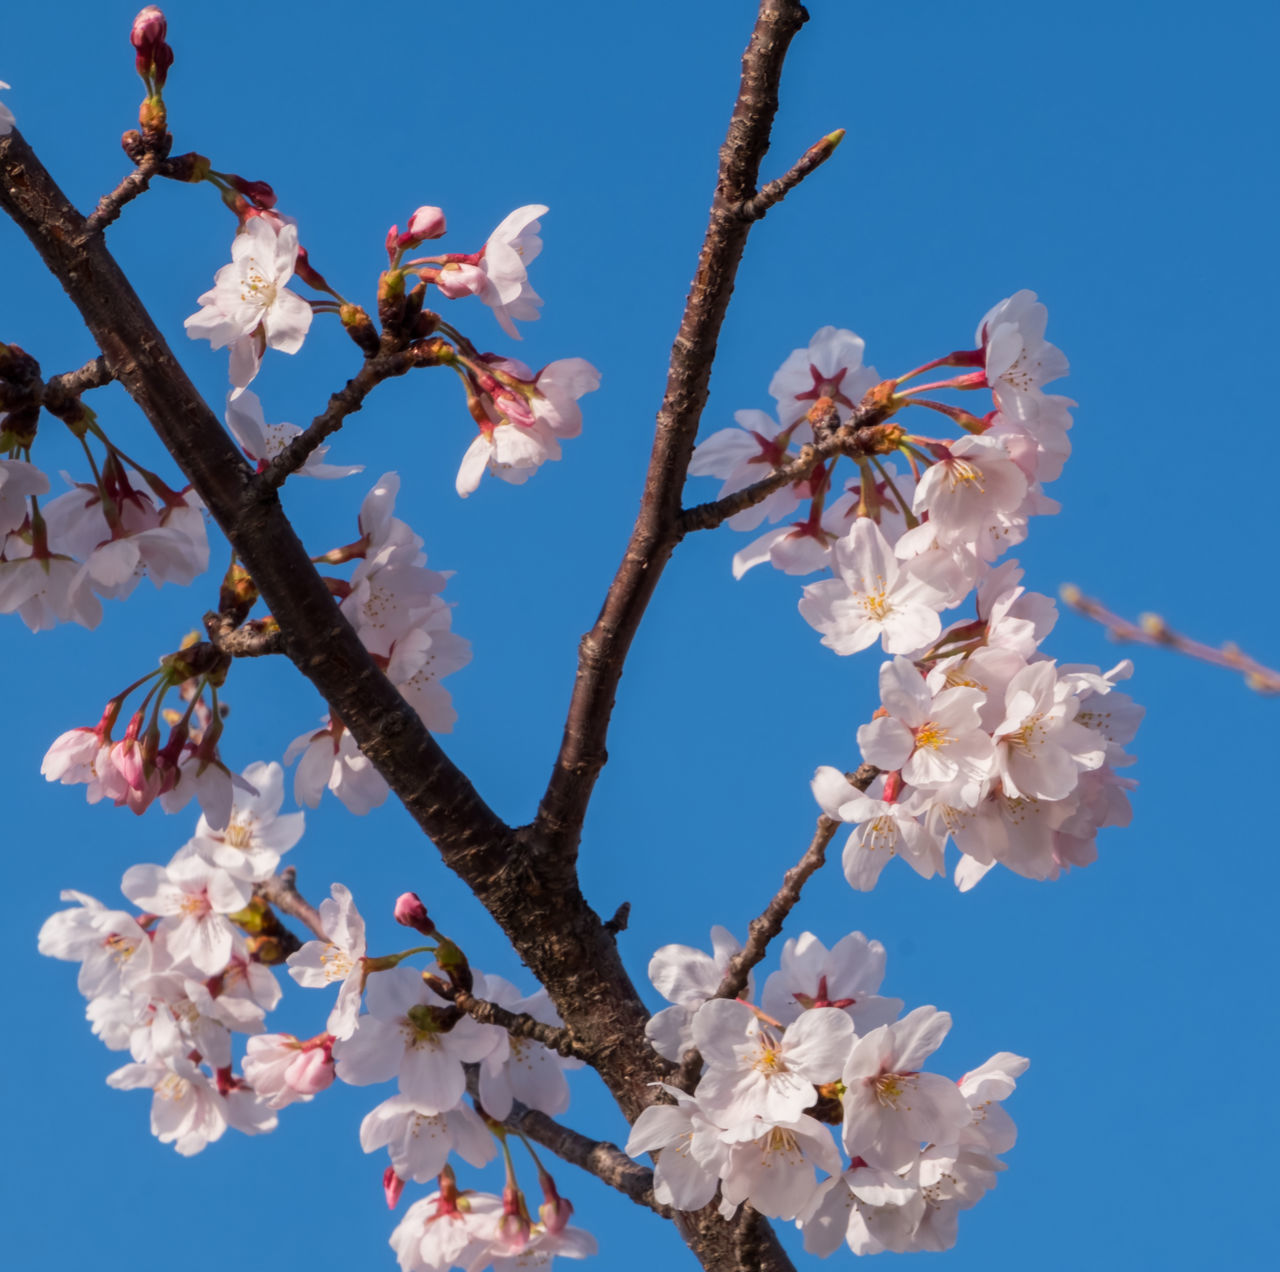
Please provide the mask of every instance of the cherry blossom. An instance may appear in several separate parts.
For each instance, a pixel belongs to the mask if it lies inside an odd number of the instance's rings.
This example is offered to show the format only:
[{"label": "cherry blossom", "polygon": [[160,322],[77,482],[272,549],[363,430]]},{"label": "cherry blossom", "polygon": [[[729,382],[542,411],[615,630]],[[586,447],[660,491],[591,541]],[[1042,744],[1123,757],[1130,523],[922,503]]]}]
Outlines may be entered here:
[{"label": "cherry blossom", "polygon": [[919,650],[940,635],[941,622],[936,611],[943,597],[938,590],[899,564],[879,528],[868,518],[858,518],[846,537],[832,545],[834,567],[839,577],[808,585],[799,606],[802,617],[824,635],[822,643],[841,655],[859,652],[879,638],[886,653],[909,653]]},{"label": "cherry blossom", "polygon": [[[304,430],[290,423],[267,424],[260,400],[252,390],[241,388],[230,391],[227,397],[225,417],[229,429],[250,460],[261,467],[274,458]],[[341,466],[324,463],[324,457],[330,448],[321,444],[315,448],[295,471],[296,475],[324,479],[337,479],[363,471],[364,465]]]},{"label": "cherry blossom", "polygon": [[28,516],[28,499],[33,495],[44,495],[50,488],[49,477],[33,464],[20,460],[0,459],[0,536],[19,529]]},{"label": "cherry blossom", "polygon": [[817,1100],[816,1085],[835,1081],[854,1036],[854,1024],[847,1014],[828,1006],[804,1011],[780,1033],[762,1023],[748,1004],[725,999],[711,999],[699,1008],[693,1022],[693,1040],[708,1067],[694,1092],[701,1106],[722,1125],[731,1126],[757,1116],[774,1123],[792,1123]]},{"label": "cherry blossom", "polygon": [[632,1126],[625,1150],[632,1158],[648,1152],[659,1152],[654,1171],[654,1190],[657,1201],[684,1210],[698,1210],[714,1197],[729,1151],[721,1130],[704,1111],[699,1101],[678,1088],[663,1084],[662,1089],[676,1101],[675,1105],[654,1104],[643,1110]]},{"label": "cherry blossom", "polygon": [[367,992],[368,1013],[359,1017],[354,1032],[334,1045],[337,1076],[351,1085],[368,1085],[398,1076],[400,1091],[423,1113],[445,1113],[457,1106],[465,1090],[464,1064],[482,1061],[494,1047],[499,1031],[465,1016],[447,1024],[438,1013],[449,1005],[426,986],[418,972],[400,965],[371,977]]},{"label": "cherry blossom", "polygon": [[[495,1034],[493,1050],[484,1058],[479,1071],[479,1092],[481,1104],[490,1116],[501,1120],[508,1116],[515,1100],[554,1117],[569,1108],[570,1092],[564,1071],[581,1067],[580,1061],[562,1057],[539,1042],[514,1036],[502,1031]],[[475,973],[473,991],[476,996],[518,1014],[526,1014],[558,1028],[562,1023],[544,988],[524,997],[515,986],[493,974]]]},{"label": "cherry blossom", "polygon": [[442,1113],[422,1111],[405,1095],[395,1095],[382,1102],[363,1119],[360,1130],[360,1146],[367,1153],[386,1147],[396,1174],[402,1179],[425,1183],[441,1173],[450,1154],[455,1152],[472,1166],[482,1167],[497,1154],[496,1142],[477,1113],[464,1103]]},{"label": "cherry blossom", "polygon": [[879,675],[881,700],[889,715],[880,716],[858,729],[858,742],[865,760],[883,770],[901,769],[903,780],[920,789],[937,789],[961,776],[978,784],[991,775],[994,764],[994,749],[991,737],[982,729],[979,710],[986,698],[980,689],[963,687],[946,688],[934,695],[923,677],[909,660],[899,657],[882,665]]},{"label": "cherry blossom", "polygon": [[58,912],[45,921],[38,936],[39,952],[48,956],[81,963],[76,987],[89,999],[128,992],[150,973],[152,944],[145,930],[127,912],[109,910],[93,897],[73,890],[63,890],[61,900],[77,902],[77,908]]},{"label": "cherry blossom", "polygon": [[270,347],[290,354],[299,351],[313,319],[309,304],[285,286],[294,274],[298,253],[297,229],[290,224],[273,225],[267,217],[251,217],[232,243],[232,263],[219,269],[212,288],[199,298],[200,310],[186,319],[184,324],[191,338],[208,338],[214,350],[231,346],[230,379],[235,388],[245,388],[257,374],[264,348]]},{"label": "cherry blossom", "polygon": [[152,1133],[163,1143],[172,1143],[179,1154],[189,1156],[202,1151],[207,1144],[220,1138],[228,1125],[227,1110],[215,1087],[203,1073],[188,1061],[175,1057],[166,1062],[129,1063],[107,1076],[107,1083],[117,1089],[152,1089],[151,1122]]},{"label": "cherry blossom", "polygon": [[[6,135],[11,132],[16,122],[13,113],[4,103],[0,103],[0,136]],[[11,87],[7,82],[0,81],[0,90],[7,90]]]},{"label": "cherry blossom", "polygon": [[1059,349],[1044,340],[1048,312],[1032,291],[1024,289],[993,307],[980,322],[976,338],[985,355],[986,378],[1001,408],[1017,410],[1021,399],[1038,392],[1044,384],[1067,373],[1070,365]]},{"label": "cherry blossom", "polygon": [[829,950],[814,934],[807,932],[786,941],[780,958],[781,968],[767,977],[762,996],[763,1010],[786,1025],[811,1008],[832,1006],[848,1014],[859,1034],[895,1020],[903,1007],[902,999],[880,997],[877,993],[885,973],[885,948],[879,941],[869,940],[859,931],[845,936]]},{"label": "cherry blossom", "polygon": [[794,350],[775,374],[768,390],[778,402],[778,413],[784,427],[803,417],[818,398],[825,397],[833,399],[841,422],[847,420],[865,393],[881,379],[874,368],[861,365],[866,343],[852,331],[826,326],[819,329],[812,338],[808,347]]},{"label": "cherry blossom", "polygon": [[923,1063],[941,1043],[952,1025],[950,1015],[928,1006],[917,1008],[897,1022],[873,1030],[856,1041],[846,1061],[842,1079],[845,1086],[843,1136],[846,1151],[884,1169],[897,1170],[913,1163],[922,1142],[950,1145],[972,1118],[972,1110],[954,1083],[941,1076],[921,1071]]},{"label": "cherry blossom", "polygon": [[130,901],[162,917],[162,927],[166,930],[169,950],[175,959],[188,958],[206,976],[223,971],[231,956],[237,932],[226,916],[244,909],[252,895],[252,886],[194,855],[173,860],[168,867],[150,864],[132,866],[126,873],[120,887]]},{"label": "cherry blossom", "polygon": [[285,765],[300,759],[295,775],[294,796],[296,802],[313,809],[318,806],[323,790],[327,788],[354,814],[363,815],[385,802],[390,788],[360,749],[351,734],[334,721],[330,720],[324,729],[303,734],[291,742],[284,755]]},{"label": "cherry blossom", "polygon": [[646,1024],[646,1036],[659,1054],[677,1064],[687,1049],[692,1046],[692,1022],[697,1009],[716,994],[732,958],[742,946],[725,928],[717,925],[711,928],[712,955],[688,946],[674,944],[663,946],[652,956],[648,969],[649,979],[661,995],[674,1005],[655,1013]]},{"label": "cherry blossom", "polygon": [[541,299],[528,283],[527,266],[541,251],[539,218],[549,210],[545,205],[526,205],[512,212],[495,228],[478,257],[451,260],[442,266],[435,280],[442,293],[452,298],[475,294],[492,309],[500,325],[510,338],[521,339],[513,320],[527,321],[537,319]]},{"label": "cherry blossom", "polygon": [[254,883],[270,878],[280,861],[281,855],[297,843],[303,832],[305,815],[301,813],[279,814],[283,798],[283,770],[278,763],[254,762],[243,771],[245,787],[237,789],[225,828],[215,829],[202,814],[191,844],[196,853],[235,876]]},{"label": "cherry blossom", "polygon": [[364,960],[366,949],[365,926],[348,888],[335,882],[331,887],[331,896],[320,903],[319,914],[327,939],[309,941],[286,959],[290,976],[299,984],[307,988],[318,988],[339,982],[338,998],[328,1018],[327,1031],[336,1039],[348,1039],[355,1031],[365,977]]}]

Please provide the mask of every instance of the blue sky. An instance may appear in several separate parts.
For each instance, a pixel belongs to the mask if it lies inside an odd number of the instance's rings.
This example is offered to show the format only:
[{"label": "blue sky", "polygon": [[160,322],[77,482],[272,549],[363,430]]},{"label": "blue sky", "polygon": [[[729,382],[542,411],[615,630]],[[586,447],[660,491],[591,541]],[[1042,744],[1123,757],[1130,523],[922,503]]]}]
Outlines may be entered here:
[{"label": "blue sky", "polygon": [[[778,175],[824,132],[848,128],[841,151],[754,232],[722,341],[703,432],[768,399],[772,370],[824,323],[855,328],[886,376],[967,343],[987,307],[1023,286],[1039,291],[1074,372],[1057,387],[1080,402],[1058,517],[1040,519],[1018,555],[1039,591],[1072,580],[1126,614],[1154,608],[1195,636],[1277,661],[1273,499],[1223,464],[1252,424],[1270,429],[1275,277],[1272,57],[1280,24],[1269,5],[1048,5],[817,4],[795,45],[766,176]],[[370,306],[387,226],[425,202],[446,208],[450,247],[474,247],[516,205],[549,204],[534,282],[547,304],[517,353],[533,364],[579,354],[602,370],[581,437],[522,489],[489,482],[463,503],[452,482],[472,429],[451,376],[416,375],[385,386],[335,440],[330,459],[402,474],[401,513],[424,537],[476,656],[450,683],[461,720],[446,746],[498,812],[514,823],[531,816],[558,743],[579,634],[592,622],[631,525],[670,344],[698,247],[753,5],[716,0],[663,12],[588,4],[434,6],[414,25],[403,6],[281,2],[248,15],[197,2],[166,6],[177,57],[166,96],[177,147],[274,186],[321,271]],[[957,1075],[1006,1048],[1033,1060],[1010,1108],[1022,1135],[997,1190],[962,1221],[947,1268],[1270,1267],[1276,1238],[1272,1187],[1276,852],[1269,792],[1279,704],[1250,695],[1234,677],[1158,651],[1137,651],[1132,693],[1145,705],[1132,828],[1104,833],[1099,863],[1050,885],[995,872],[969,895],[891,867],[869,896],[821,876],[787,932],[867,932],[888,947],[887,993],[954,1014],[939,1066]],[[286,1114],[273,1137],[227,1137],[190,1162],[150,1139],[144,1095],[109,1092],[102,1079],[119,1061],[88,1034],[70,967],[37,956],[34,935],[68,885],[113,902],[130,863],[168,860],[194,820],[95,807],[37,775],[43,749],[170,649],[213,600],[213,577],[189,591],[139,591],[92,632],[1,627],[7,721],[5,965],[18,974],[4,1054],[6,1242],[16,1264],[132,1269],[140,1252],[202,1272],[241,1256],[276,1265],[392,1267],[379,1158],[361,1155],[355,1133],[372,1093],[346,1089]],[[634,905],[621,945],[637,980],[656,945],[703,942],[716,921],[741,933],[808,842],[815,812],[807,785],[816,764],[855,762],[854,731],[875,706],[876,656],[836,660],[795,613],[796,582],[761,570],[734,584],[728,561],[743,539],[726,530],[690,538],[668,568],[621,685],[605,772],[585,830],[583,884],[600,911]],[[116,140],[137,111],[127,7],[71,0],[57,20],[24,6],[5,16],[4,95],[31,145],[84,208],[126,171]],[[530,985],[488,921],[398,809],[359,819],[322,805],[293,859],[313,899],[341,879],[370,918],[373,948],[400,948],[390,903],[413,887],[480,966]],[[228,254],[233,222],[208,189],[163,185],[127,210],[108,240],[213,405],[225,395],[225,357],[184,339],[181,323]],[[53,373],[94,353],[71,307],[9,224],[0,225],[3,331]],[[275,757],[323,708],[287,664],[234,668],[224,752],[234,765]],[[611,1269],[694,1265],[665,1226],[565,1168],[563,1183]],[[306,422],[358,364],[344,336],[319,322],[302,354],[271,358],[255,385],[271,418]],[[347,538],[368,481],[289,488],[287,505],[318,550]],[[1095,627],[1067,613],[1046,646],[1060,661],[1111,664],[1119,656]],[[93,402],[123,446],[159,458],[144,422],[114,387]],[[617,1116],[586,1080],[566,1121],[607,1138],[626,1136]],[[320,1009],[300,991],[287,994],[277,1027],[314,1033]],[[480,344],[512,352],[487,312],[471,301],[465,317]],[[49,427],[47,468],[74,464]]]}]

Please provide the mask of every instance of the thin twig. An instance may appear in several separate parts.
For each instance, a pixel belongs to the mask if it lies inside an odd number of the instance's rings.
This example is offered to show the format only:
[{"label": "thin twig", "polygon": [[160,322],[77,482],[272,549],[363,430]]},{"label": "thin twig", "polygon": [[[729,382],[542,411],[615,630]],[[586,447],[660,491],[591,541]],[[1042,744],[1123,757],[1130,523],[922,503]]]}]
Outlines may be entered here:
[{"label": "thin twig", "polygon": [[[500,1124],[507,1129],[525,1135],[563,1160],[591,1174],[636,1202],[667,1218],[672,1217],[674,1211],[656,1202],[653,1193],[653,1171],[629,1157],[612,1142],[593,1139],[515,1100],[511,1112]],[[479,1066],[467,1065],[467,1090],[479,1107],[483,1108],[479,1098]]]},{"label": "thin twig", "polygon": [[[749,924],[747,940],[740,951],[731,957],[714,998],[737,998],[745,989],[750,973],[763,959],[772,941],[780,932],[788,916],[799,900],[803,887],[810,877],[825,864],[826,850],[841,824],[838,820],[824,814],[819,816],[811,843],[796,865],[788,870],[778,891],[759,916]],[[701,1070],[703,1060],[695,1048],[682,1056],[680,1072],[675,1082],[690,1091]],[[877,767],[864,763],[847,778],[856,789],[865,791],[880,773]]]},{"label": "thin twig", "polygon": [[95,210],[86,218],[85,225],[88,233],[98,233],[118,218],[123,207],[146,190],[163,161],[157,152],[149,151],[143,155],[136,168],[126,176],[114,190],[100,199]]},{"label": "thin twig", "polygon": [[72,400],[79,397],[86,391],[109,384],[114,378],[103,356],[99,355],[73,371],[53,376],[44,384],[43,405],[55,414]]},{"label": "thin twig", "polygon": [[296,889],[296,867],[288,866],[279,873],[255,885],[255,893],[277,909],[300,921],[322,942],[330,939],[319,913]]},{"label": "thin twig", "polygon": [[845,129],[839,129],[814,144],[784,176],[766,184],[757,194],[732,209],[735,216],[747,221],[755,221],[763,218],[769,209],[784,198],[786,194],[830,157],[845,135]]},{"label": "thin twig", "polygon": [[809,477],[819,464],[834,455],[843,454],[856,458],[878,453],[882,426],[893,410],[888,406],[879,402],[858,407],[849,420],[817,443],[804,447],[799,455],[777,468],[768,476],[725,497],[687,508],[680,513],[680,534],[717,527],[736,514],[759,503],[777,490]]},{"label": "thin twig", "polygon": [[1200,661],[1242,673],[1247,688],[1263,694],[1280,694],[1280,672],[1256,661],[1230,642],[1218,647],[1209,646],[1185,636],[1171,628],[1159,614],[1143,613],[1136,623],[1122,618],[1107,609],[1099,601],[1084,595],[1075,585],[1063,584],[1059,591],[1060,598],[1071,608],[1104,626],[1113,640],[1124,643],[1137,643],[1149,646],[1169,648]]},{"label": "thin twig", "polygon": [[501,1027],[514,1037],[533,1039],[566,1058],[589,1059],[589,1052],[567,1029],[547,1024],[526,1013],[516,1013],[488,1000],[479,999],[464,990],[455,988],[451,999],[458,1008],[481,1023]]},{"label": "thin twig", "polygon": [[267,464],[258,477],[259,482],[266,490],[273,490],[282,485],[288,476],[302,466],[313,452],[332,434],[340,429],[348,416],[360,410],[372,389],[385,380],[405,373],[420,362],[412,354],[401,351],[368,359],[353,378],[341,389],[333,394],[326,409],[295,437]]},{"label": "thin twig", "polygon": [[238,627],[230,616],[209,610],[204,616],[204,624],[210,640],[219,651],[235,657],[256,657],[286,653],[283,633],[273,619],[269,617],[251,620]]}]

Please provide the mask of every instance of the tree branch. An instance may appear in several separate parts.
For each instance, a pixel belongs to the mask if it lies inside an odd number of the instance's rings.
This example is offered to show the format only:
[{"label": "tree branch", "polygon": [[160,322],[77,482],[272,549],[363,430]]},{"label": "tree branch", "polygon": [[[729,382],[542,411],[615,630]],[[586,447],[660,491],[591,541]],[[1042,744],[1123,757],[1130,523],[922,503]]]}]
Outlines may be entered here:
[{"label": "tree branch", "polygon": [[[736,998],[745,990],[750,972],[762,961],[772,940],[778,935],[791,911],[798,902],[804,885],[813,874],[825,864],[825,853],[841,822],[824,814],[819,816],[811,843],[797,864],[788,870],[778,891],[761,914],[749,924],[747,941],[739,952],[731,958],[714,998]],[[702,1059],[697,1049],[690,1049],[682,1058],[676,1083],[691,1092],[701,1071]],[[879,774],[880,769],[865,763],[847,777],[851,784],[864,792]]]},{"label": "tree branch", "polygon": [[255,657],[286,653],[284,635],[272,618],[253,619],[237,627],[232,616],[209,610],[202,619],[210,640],[219,651],[235,657]]},{"label": "tree branch", "polygon": [[296,889],[296,868],[290,865],[279,873],[255,885],[255,893],[278,910],[293,917],[303,924],[321,941],[329,940],[319,913]]},{"label": "tree branch", "polygon": [[74,371],[53,376],[45,384],[42,402],[47,409],[56,414],[85,392],[94,388],[102,387],[111,382],[114,377],[107,366],[105,358],[99,355]]},{"label": "tree branch", "polygon": [[142,157],[133,171],[128,174],[114,190],[100,199],[96,208],[85,221],[86,230],[90,233],[98,233],[118,218],[123,207],[146,190],[163,163],[162,155],[149,149]]},{"label": "tree branch", "polygon": [[367,359],[355,376],[341,389],[333,394],[326,409],[295,437],[268,463],[259,476],[259,481],[267,490],[276,490],[290,474],[300,468],[325,439],[341,428],[347,417],[361,409],[368,394],[382,381],[404,374],[420,361],[412,354],[403,350]]},{"label": "tree branch", "polygon": [[1060,597],[1069,607],[1102,625],[1113,640],[1122,643],[1132,642],[1154,647],[1170,648],[1194,659],[1242,673],[1247,688],[1262,694],[1280,694],[1280,672],[1260,663],[1229,642],[1218,648],[1196,641],[1172,629],[1160,615],[1152,613],[1141,614],[1137,623],[1124,619],[1110,611],[1095,599],[1084,595],[1076,585],[1064,584],[1059,590]]},{"label": "tree branch", "polygon": [[526,1013],[515,1013],[491,1001],[480,999],[461,989],[455,989],[451,999],[458,1008],[481,1023],[503,1028],[514,1037],[533,1039],[563,1057],[588,1060],[591,1055],[572,1035],[567,1029],[547,1024]]},{"label": "tree branch", "polygon": [[682,536],[690,532],[718,527],[737,513],[757,504],[782,487],[805,479],[826,459],[842,454],[855,458],[882,453],[885,422],[895,409],[881,401],[863,401],[845,423],[815,443],[804,447],[798,456],[777,468],[768,476],[725,497],[685,509],[680,513],[679,528]]},{"label": "tree branch", "polygon": [[763,187],[756,195],[735,207],[734,212],[739,218],[749,221],[761,220],[770,208],[780,201],[798,184],[831,156],[845,135],[845,129],[839,129],[816,142],[787,173]]},{"label": "tree branch", "polygon": [[559,857],[566,871],[572,868],[591,792],[606,759],[607,729],[626,655],[669,556],[681,537],[680,512],[683,487],[707,393],[719,335],[751,224],[734,213],[753,196],[776,110],[782,66],[790,41],[809,15],[796,0],[761,0],[755,28],[743,57],[739,91],[720,158],[717,185],[699,261],[673,348],[640,508],[628,546],[594,627],[580,642],[577,673],[560,749],[533,828],[535,844]]}]

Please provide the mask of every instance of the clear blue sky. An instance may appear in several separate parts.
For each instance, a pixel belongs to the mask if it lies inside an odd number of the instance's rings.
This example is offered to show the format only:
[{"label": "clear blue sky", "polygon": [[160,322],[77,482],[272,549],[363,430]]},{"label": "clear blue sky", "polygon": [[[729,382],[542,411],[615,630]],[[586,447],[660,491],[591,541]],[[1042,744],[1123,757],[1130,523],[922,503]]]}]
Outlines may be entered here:
[{"label": "clear blue sky", "polygon": [[[824,323],[855,328],[885,375],[965,344],[987,307],[1025,285],[1039,291],[1074,373],[1059,388],[1080,402],[1058,517],[1039,520],[1019,556],[1041,592],[1070,579],[1128,613],[1154,608],[1194,634],[1277,660],[1274,498],[1236,475],[1228,440],[1272,423],[1276,277],[1273,59],[1280,23],[1266,4],[816,3],[792,53],[768,176],[777,175],[824,132],[848,128],[842,150],[754,233],[723,339],[704,431],[746,406],[766,408],[772,370]],[[194,2],[166,5],[177,59],[166,95],[177,146],[274,185],[321,271],[370,305],[386,227],[425,202],[445,207],[454,243],[473,247],[514,206],[549,204],[534,282],[547,304],[518,353],[534,364],[580,354],[603,372],[580,438],[523,489],[488,482],[464,504],[452,482],[471,429],[451,377],[418,375],[386,386],[335,441],[331,460],[402,473],[401,508],[442,570],[475,661],[450,681],[461,720],[447,747],[499,813],[517,823],[531,816],[558,742],[578,636],[593,620],[632,521],[670,344],[699,242],[753,5],[743,0],[656,7],[566,3],[408,7],[286,1],[252,11]],[[813,888],[795,921],[831,942],[856,927],[888,946],[886,993],[951,1010],[956,1022],[938,1065],[957,1075],[1004,1048],[1033,1060],[1010,1107],[1022,1135],[996,1192],[966,1216],[945,1269],[1273,1267],[1275,901],[1279,871],[1269,799],[1280,704],[1250,695],[1231,675],[1142,651],[1131,690],[1145,705],[1133,828],[1105,833],[1097,865],[1050,885],[995,872],[969,895],[891,867],[872,895],[853,894],[835,874]],[[88,1034],[71,967],[38,957],[34,934],[68,885],[113,902],[130,863],[168,860],[193,821],[92,807],[37,775],[43,749],[171,647],[213,600],[213,580],[186,592],[141,590],[92,633],[3,625],[7,899],[3,957],[15,979],[5,1051],[5,1245],[14,1265],[132,1270],[140,1257],[204,1272],[250,1257],[268,1267],[392,1268],[378,1157],[363,1157],[355,1135],[372,1093],[346,1089],[286,1114],[273,1137],[231,1135],[189,1162],[149,1137],[146,1096],[108,1091],[102,1079],[119,1061]],[[796,615],[794,581],[759,570],[735,585],[728,562],[743,540],[728,530],[694,537],[677,551],[625,675],[581,865],[588,894],[603,912],[634,904],[622,949],[638,979],[656,945],[703,942],[714,921],[741,932],[810,838],[814,766],[854,762],[854,731],[875,705],[876,655],[837,661]],[[132,7],[72,0],[55,14],[19,5],[6,14],[2,75],[22,131],[74,199],[87,208],[126,171],[117,143],[141,95],[127,39]],[[343,880],[371,919],[373,948],[398,948],[390,902],[414,887],[480,965],[532,987],[485,918],[398,809],[360,819],[324,806],[292,858],[310,895]],[[212,403],[225,395],[225,358],[185,339],[180,325],[227,256],[234,224],[210,190],[164,184],[128,210],[108,239]],[[27,347],[51,374],[93,354],[73,311],[15,229],[0,223],[1,337]],[[236,666],[225,752],[235,765],[276,757],[322,708],[291,667]],[[693,1267],[671,1231],[566,1168],[562,1184],[602,1243],[601,1268]],[[306,421],[358,363],[346,339],[320,323],[300,356],[272,358],[255,385],[272,420]],[[320,548],[345,536],[368,482],[289,489],[287,504]],[[1060,661],[1110,664],[1118,656],[1095,627],[1067,614],[1047,647]],[[111,388],[94,403],[128,449],[158,453],[123,393]],[[626,1132],[585,1079],[566,1121],[614,1139]],[[317,1007],[299,991],[288,994],[277,1027],[313,1032]],[[473,304],[470,327],[494,348],[509,348],[489,315]]]}]

